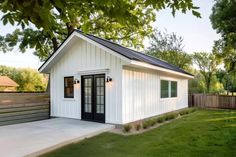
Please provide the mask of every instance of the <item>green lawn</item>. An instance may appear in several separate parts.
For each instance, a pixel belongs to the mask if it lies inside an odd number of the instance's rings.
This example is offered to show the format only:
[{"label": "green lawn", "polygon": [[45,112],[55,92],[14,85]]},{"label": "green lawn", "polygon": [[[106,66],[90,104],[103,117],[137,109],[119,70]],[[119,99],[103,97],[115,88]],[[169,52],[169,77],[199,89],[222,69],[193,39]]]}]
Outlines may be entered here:
[{"label": "green lawn", "polygon": [[232,157],[236,157],[236,111],[214,110],[200,110],[185,116],[170,123],[165,124],[160,127],[138,135],[127,136],[118,135],[110,133],[105,133],[89,139],[84,140],[76,144],[72,144],[42,156],[45,157],[120,157],[183,157]]}]

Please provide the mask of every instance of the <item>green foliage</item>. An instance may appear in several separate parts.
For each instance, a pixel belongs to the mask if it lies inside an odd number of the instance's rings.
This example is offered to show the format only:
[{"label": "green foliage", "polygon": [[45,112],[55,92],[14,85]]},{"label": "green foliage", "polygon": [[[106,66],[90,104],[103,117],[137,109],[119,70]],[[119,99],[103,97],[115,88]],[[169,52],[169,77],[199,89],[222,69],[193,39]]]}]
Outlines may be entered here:
[{"label": "green foliage", "polygon": [[150,47],[148,47],[146,52],[150,55],[155,57],[166,61],[180,68],[187,70],[189,70],[189,68],[192,64],[192,60],[190,55],[183,51],[183,38],[179,36],[178,36],[174,33],[169,34],[165,32],[163,32],[163,33],[156,30],[155,30],[153,34],[150,37]]},{"label": "green foliage", "polygon": [[[122,44],[131,47],[139,48],[144,46],[142,43],[145,37],[149,35],[152,31],[151,23],[155,21],[155,11],[167,8],[171,8],[173,16],[178,9],[183,13],[187,11],[192,11],[193,16],[200,17],[200,15],[197,11],[199,8],[193,5],[192,0],[169,1],[165,0],[154,1],[138,0],[137,1],[123,0],[118,1],[116,0],[103,1],[93,0],[89,1],[85,0],[53,0],[33,1],[21,0],[23,1],[9,0],[0,1],[0,10],[3,14],[1,20],[4,25],[8,23],[21,26],[21,29],[7,35],[4,41],[8,47],[13,47],[21,44],[20,49],[23,53],[26,48],[30,47],[36,50],[35,54],[39,56],[43,61],[49,55],[52,50],[57,48],[59,43],[76,28],[88,33],[90,33]],[[6,50],[3,45],[2,50]]]},{"label": "green foliage", "polygon": [[143,129],[147,129],[147,128],[151,127],[151,121],[149,120],[145,120],[142,125]]},{"label": "green foliage", "polygon": [[229,72],[228,72],[225,70],[218,70],[216,74],[216,76],[221,84],[223,84],[224,88],[224,89],[228,91],[227,93],[231,92],[233,92],[231,93],[236,92],[236,70],[232,70]]},{"label": "green foliage", "polygon": [[236,24],[235,20],[236,20],[235,14],[236,10],[236,1],[232,0],[216,0],[214,5],[212,9],[212,13],[210,17],[212,24],[212,26],[215,30],[216,28],[217,33],[220,33],[224,41],[225,41],[229,44],[234,47],[236,47],[235,42],[236,44]]},{"label": "green foliage", "polygon": [[210,17],[212,25],[213,28],[220,34],[222,38],[216,41],[215,42],[214,46],[214,50],[218,57],[222,58],[224,61],[225,67],[228,72],[232,70],[236,69],[236,21],[235,13],[236,11],[236,1],[232,0],[216,0],[214,5],[212,9],[212,13]]},{"label": "green foliage", "polygon": [[150,127],[155,125],[157,123],[156,119],[148,119],[144,121],[142,126],[143,126],[144,129],[146,129]]},{"label": "green foliage", "polygon": [[141,128],[141,124],[139,123],[135,125],[136,132],[137,130],[138,132]]},{"label": "green foliage", "polygon": [[220,82],[216,75],[215,74],[212,78],[211,86],[210,89],[209,93],[215,94],[219,94],[224,92],[226,88],[225,89],[223,83]]},{"label": "green foliage", "polygon": [[165,122],[166,121],[171,120],[177,118],[178,117],[178,113],[174,112],[173,113],[169,113],[164,115]]},{"label": "green foliage", "polygon": [[206,87],[204,78],[201,73],[197,72],[199,73],[195,73],[194,78],[188,81],[189,93],[205,93],[206,91]]},{"label": "green foliage", "polygon": [[157,123],[161,123],[165,121],[165,117],[164,116],[160,116],[156,118]]},{"label": "green foliage", "polygon": [[133,127],[129,124],[127,124],[123,126],[123,132],[128,133],[126,132],[130,132],[130,131],[132,128]]},{"label": "green foliage", "polygon": [[47,77],[42,74],[40,74],[37,70],[26,68],[20,68],[18,69],[10,67],[4,66],[0,66],[0,75],[3,76],[7,76],[12,79],[17,83],[19,84],[19,88],[18,86],[17,91],[45,91],[46,89],[47,81]]},{"label": "green foliage", "polygon": [[184,109],[179,112],[179,113],[181,116],[192,113],[196,111],[196,108],[186,108],[188,109]]},{"label": "green foliage", "polygon": [[200,52],[196,52],[192,55],[194,63],[199,67],[199,71],[202,75],[204,77],[204,81],[206,86],[207,93],[209,93],[211,89],[210,89],[213,77],[214,76],[217,69],[217,67],[220,63],[220,62],[213,53]]}]

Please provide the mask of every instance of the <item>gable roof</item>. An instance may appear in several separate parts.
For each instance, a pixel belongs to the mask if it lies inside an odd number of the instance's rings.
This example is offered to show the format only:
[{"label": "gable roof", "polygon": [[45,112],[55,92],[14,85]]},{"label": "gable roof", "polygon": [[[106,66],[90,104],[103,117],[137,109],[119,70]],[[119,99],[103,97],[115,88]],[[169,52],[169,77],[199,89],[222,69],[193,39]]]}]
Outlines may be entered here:
[{"label": "gable roof", "polygon": [[0,87],[15,87],[19,86],[17,83],[8,77],[6,76],[0,76]]},{"label": "gable roof", "polygon": [[[184,74],[191,76],[193,76],[193,75],[176,66],[175,66],[164,61],[151,56],[134,50],[127,48],[118,44],[102,38],[97,37],[93,35],[84,33],[82,31],[78,30],[74,30],[73,32],[76,32],[83,36],[84,36],[93,41],[115,52],[131,60],[147,63],[152,65],[160,67],[166,69]],[[44,65],[53,55],[56,51],[42,64],[42,66],[38,69],[40,70]],[[66,41],[66,40],[67,39],[63,40]],[[63,43],[60,45],[61,46]]]},{"label": "gable roof", "polygon": [[168,63],[164,61],[151,56],[140,52],[136,51],[133,50],[122,46],[118,44],[105,39],[100,38],[89,34],[86,34],[78,30],[75,30],[79,33],[100,44],[120,54],[121,55],[126,57],[132,60],[140,61],[142,62],[149,63],[149,64],[157,66],[171,70],[189,75],[190,75],[192,76],[193,75],[183,70],[178,67]]}]

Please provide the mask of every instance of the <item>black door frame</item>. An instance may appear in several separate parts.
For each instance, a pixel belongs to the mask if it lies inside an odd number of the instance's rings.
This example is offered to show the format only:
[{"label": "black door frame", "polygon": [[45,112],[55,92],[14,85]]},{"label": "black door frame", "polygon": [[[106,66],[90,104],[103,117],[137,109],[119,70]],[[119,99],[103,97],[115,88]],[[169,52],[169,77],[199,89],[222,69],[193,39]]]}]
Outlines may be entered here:
[{"label": "black door frame", "polygon": [[[81,75],[81,118],[82,120],[98,122],[105,123],[105,116],[106,98],[106,87],[105,74],[91,74],[87,75]],[[99,77],[103,77],[104,79],[104,113],[100,115],[97,113],[96,112],[96,98],[97,94],[96,83],[96,78],[98,78]],[[91,89],[92,93],[91,94],[92,98],[91,99],[92,106],[91,108],[92,112],[91,114],[84,112],[85,110],[84,90],[84,85],[85,87],[84,80],[86,78],[92,78],[91,87],[92,85]]]}]

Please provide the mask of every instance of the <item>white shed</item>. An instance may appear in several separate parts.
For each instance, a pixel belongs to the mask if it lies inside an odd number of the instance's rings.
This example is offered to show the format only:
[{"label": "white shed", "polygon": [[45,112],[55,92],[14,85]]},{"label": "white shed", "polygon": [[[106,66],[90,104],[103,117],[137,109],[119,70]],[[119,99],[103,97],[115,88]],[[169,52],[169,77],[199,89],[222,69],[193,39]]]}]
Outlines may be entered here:
[{"label": "white shed", "polygon": [[73,32],[60,46],[45,62],[39,69],[40,72],[50,74],[51,117],[62,117],[73,118],[106,123],[119,124],[123,124],[143,119],[179,109],[188,107],[188,79],[193,78],[193,76],[181,69],[166,62],[136,51],[127,48],[107,40],[96,37],[92,35],[86,34],[78,30],[74,30]]}]

